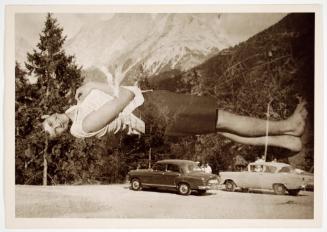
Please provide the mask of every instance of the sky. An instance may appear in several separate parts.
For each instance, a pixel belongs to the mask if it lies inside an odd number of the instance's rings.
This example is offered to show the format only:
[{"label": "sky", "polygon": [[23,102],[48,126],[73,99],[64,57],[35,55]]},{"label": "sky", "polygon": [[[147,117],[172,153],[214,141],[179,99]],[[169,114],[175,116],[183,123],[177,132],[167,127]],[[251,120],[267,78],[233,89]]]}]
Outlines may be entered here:
[{"label": "sky", "polygon": [[[226,13],[222,15],[221,19],[226,31],[236,40],[241,40],[250,36],[266,28],[275,23],[285,16],[285,13],[240,13]],[[65,35],[67,35],[68,39],[72,37],[80,30],[83,25],[99,21],[108,20],[113,17],[114,13],[109,13],[105,14],[53,14],[58,20],[59,24],[63,26]],[[43,27],[43,24],[45,20],[46,14],[32,13],[26,14],[17,14],[15,19],[16,33],[25,35],[32,40],[37,40],[39,33]]]},{"label": "sky", "polygon": [[248,14],[242,13],[228,13],[230,14],[225,14],[221,17],[222,23],[221,23],[232,41],[232,45],[243,41],[263,30],[276,23],[288,14],[284,13],[246,13]]},{"label": "sky", "polygon": [[[108,20],[115,14],[110,13],[106,14],[52,14],[57,19],[59,24],[64,28],[64,34],[67,35],[67,39],[72,37],[80,30],[82,26],[92,22],[93,23],[97,21]],[[38,40],[38,36],[44,25],[44,22],[46,18],[46,14],[36,13],[20,13],[16,14],[15,21],[15,32],[19,35],[25,35],[24,37],[29,39],[31,41]]]}]

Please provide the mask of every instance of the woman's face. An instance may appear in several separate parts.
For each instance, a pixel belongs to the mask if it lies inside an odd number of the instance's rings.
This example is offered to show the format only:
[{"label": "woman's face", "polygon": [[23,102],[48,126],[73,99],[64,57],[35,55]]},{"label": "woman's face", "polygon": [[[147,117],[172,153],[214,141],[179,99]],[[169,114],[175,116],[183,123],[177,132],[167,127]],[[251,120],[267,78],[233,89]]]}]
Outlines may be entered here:
[{"label": "woman's face", "polygon": [[48,126],[46,130],[49,132],[51,137],[55,137],[60,135],[68,129],[69,121],[70,120],[68,116],[65,114],[60,114],[57,113],[53,114],[45,120],[45,122]]}]

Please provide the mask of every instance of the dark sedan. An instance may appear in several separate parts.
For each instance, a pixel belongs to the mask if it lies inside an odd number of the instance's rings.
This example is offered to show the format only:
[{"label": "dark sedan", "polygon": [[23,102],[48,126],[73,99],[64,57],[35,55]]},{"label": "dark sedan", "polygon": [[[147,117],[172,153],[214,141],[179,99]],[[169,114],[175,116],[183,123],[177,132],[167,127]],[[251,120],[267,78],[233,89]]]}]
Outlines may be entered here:
[{"label": "dark sedan", "polygon": [[168,160],[162,160],[157,162],[153,165],[152,169],[145,169],[133,170],[128,173],[128,177],[131,184],[131,190],[139,190],[142,188],[146,187],[177,190],[181,195],[189,195],[192,190],[196,190],[200,194],[205,194],[207,190],[212,189],[216,189],[218,185],[218,175],[205,173],[199,168],[197,163],[192,161],[186,160],[181,160],[172,159]]}]

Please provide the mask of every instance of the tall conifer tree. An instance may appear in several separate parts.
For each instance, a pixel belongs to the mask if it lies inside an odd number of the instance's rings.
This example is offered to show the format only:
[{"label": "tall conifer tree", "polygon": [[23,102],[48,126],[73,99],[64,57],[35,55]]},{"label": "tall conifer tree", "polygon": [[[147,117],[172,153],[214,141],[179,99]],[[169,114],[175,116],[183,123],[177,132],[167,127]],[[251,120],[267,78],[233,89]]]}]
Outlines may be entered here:
[{"label": "tall conifer tree", "polygon": [[[82,84],[81,72],[81,68],[76,65],[74,60],[74,56],[68,55],[64,51],[63,46],[67,36],[63,36],[63,28],[60,27],[57,21],[52,14],[48,13],[45,20],[44,28],[41,32],[37,46],[31,53],[27,53],[27,61],[25,64],[29,75],[34,75],[37,79],[35,95],[39,97],[33,99],[33,104],[30,106],[36,108],[40,119],[41,115],[64,111],[69,105],[73,103],[75,90]],[[61,145],[57,143],[50,143],[46,136],[44,143],[40,141],[36,141],[41,137],[34,135],[34,143],[43,144],[43,184],[46,185],[48,177],[47,169],[53,152]]]}]

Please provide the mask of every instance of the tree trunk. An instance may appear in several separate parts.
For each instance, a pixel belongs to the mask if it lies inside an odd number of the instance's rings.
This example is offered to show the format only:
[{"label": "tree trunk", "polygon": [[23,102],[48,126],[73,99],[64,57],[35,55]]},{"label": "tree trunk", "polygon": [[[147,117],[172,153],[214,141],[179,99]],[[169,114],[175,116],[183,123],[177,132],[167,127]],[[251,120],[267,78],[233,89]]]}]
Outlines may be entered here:
[{"label": "tree trunk", "polygon": [[48,138],[46,138],[45,147],[43,154],[43,186],[46,186],[47,184],[47,167],[48,169],[47,161],[47,157],[48,153],[47,155],[48,145]]},{"label": "tree trunk", "polygon": [[[43,154],[43,186],[46,186],[47,184],[47,170],[48,166],[47,162],[47,158],[48,152],[47,154],[48,146],[48,136],[46,136],[45,147]],[[49,75],[47,71],[47,78],[48,82],[47,84],[46,91],[45,104],[49,104],[48,100],[49,98],[50,92],[51,74]]]}]

